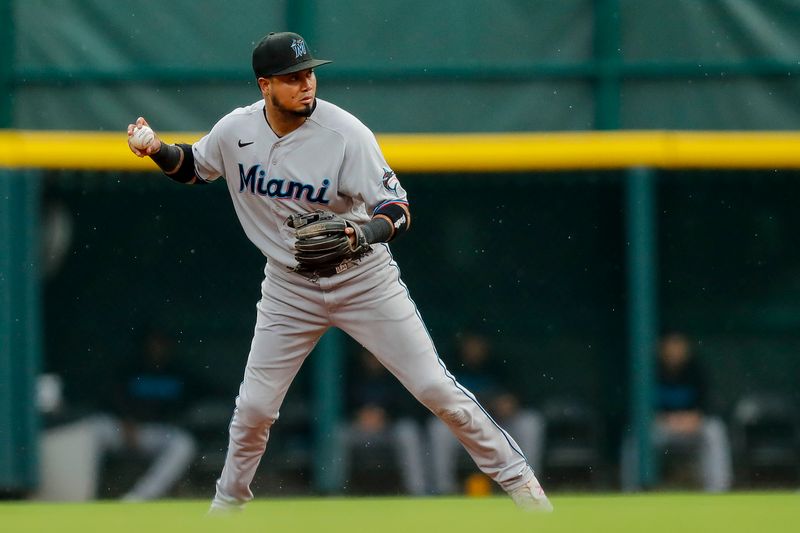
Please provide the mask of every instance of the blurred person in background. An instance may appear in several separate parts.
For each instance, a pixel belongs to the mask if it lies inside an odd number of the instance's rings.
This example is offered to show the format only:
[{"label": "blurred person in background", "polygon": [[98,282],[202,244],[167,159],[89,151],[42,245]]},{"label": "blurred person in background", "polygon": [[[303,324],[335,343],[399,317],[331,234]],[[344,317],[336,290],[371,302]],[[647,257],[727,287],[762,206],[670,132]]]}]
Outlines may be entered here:
[{"label": "blurred person in background", "polygon": [[195,455],[196,445],[192,436],[178,425],[188,408],[191,392],[188,377],[176,358],[174,341],[159,329],[151,329],[145,336],[141,357],[136,358],[125,368],[116,382],[118,386],[115,409],[117,418],[101,416],[96,418],[96,431],[102,447],[109,451],[116,452],[132,451],[153,458],[149,468],[123,498],[130,501],[150,500],[166,495],[190,465]]},{"label": "blurred person in background", "polygon": [[184,369],[176,359],[174,340],[158,329],[147,329],[139,354],[125,365],[113,381],[114,390],[108,393],[110,413],[86,415],[70,420],[66,416],[75,408],[64,404],[60,397],[60,380],[54,375],[41,376],[39,386],[39,404],[46,421],[56,422],[44,432],[41,443],[42,453],[41,484],[37,499],[75,501],[97,499],[103,491],[114,492],[112,487],[101,489],[101,482],[105,477],[102,468],[109,453],[124,456],[126,462],[132,456],[145,456],[150,462],[148,468],[121,498],[126,501],[152,500],[167,495],[194,460],[196,445],[193,437],[178,425],[186,412],[193,389]]},{"label": "blurred person in background", "polygon": [[[696,450],[699,461],[699,472],[704,490],[711,492],[722,492],[730,489],[732,482],[732,463],[730,446],[726,428],[721,419],[707,415],[707,398],[708,392],[707,379],[703,368],[694,356],[689,340],[683,333],[671,332],[660,340],[655,397],[655,420],[651,435],[652,445],[659,454],[669,454],[671,448]],[[633,438],[626,438],[623,444],[621,475],[623,490],[632,491],[640,489],[637,457],[638,451]]]},{"label": "blurred person in background", "polygon": [[[488,338],[477,331],[466,331],[460,335],[457,345],[457,359],[452,371],[457,381],[473,393],[497,423],[512,433],[533,469],[537,471],[541,463],[545,430],[544,418],[537,412],[521,406],[518,396],[506,388],[504,384],[510,382],[506,377],[507,371],[494,355]],[[445,494],[458,492],[458,458],[461,448],[457,439],[439,419],[432,417],[427,424],[430,446],[434,493]]]},{"label": "blurred person in background", "polygon": [[352,473],[352,465],[367,448],[384,447],[392,450],[405,492],[417,496],[426,494],[424,450],[419,424],[413,417],[413,411],[417,406],[412,397],[369,351],[365,349],[359,353],[359,366],[355,380],[348,388],[347,409],[350,419],[338,432],[339,445],[342,455],[338,463],[340,486],[345,485],[347,476]]}]

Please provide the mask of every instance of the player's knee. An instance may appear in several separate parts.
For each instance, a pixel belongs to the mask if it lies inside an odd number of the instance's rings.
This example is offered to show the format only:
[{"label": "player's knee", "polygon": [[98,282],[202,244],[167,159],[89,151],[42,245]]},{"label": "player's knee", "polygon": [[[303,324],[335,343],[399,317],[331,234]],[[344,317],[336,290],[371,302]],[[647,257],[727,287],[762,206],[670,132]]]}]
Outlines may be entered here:
[{"label": "player's knee", "polygon": [[448,403],[448,391],[446,386],[441,383],[437,382],[422,386],[421,388],[415,391],[416,398],[424,405],[436,415],[439,409]]},{"label": "player's knee", "polygon": [[468,424],[470,420],[470,415],[465,409],[458,407],[453,408],[441,408],[434,413],[444,422],[449,426],[464,426]]},{"label": "player's knee", "polygon": [[470,414],[454,400],[453,389],[447,382],[437,382],[424,387],[418,392],[417,397],[428,409],[449,426],[462,426],[468,424],[470,419]]},{"label": "player's knee", "polygon": [[262,427],[267,428],[271,427],[278,418],[278,412],[270,408],[262,403],[249,401],[243,401],[240,399],[237,406],[237,413],[236,415],[240,422],[249,427]]}]

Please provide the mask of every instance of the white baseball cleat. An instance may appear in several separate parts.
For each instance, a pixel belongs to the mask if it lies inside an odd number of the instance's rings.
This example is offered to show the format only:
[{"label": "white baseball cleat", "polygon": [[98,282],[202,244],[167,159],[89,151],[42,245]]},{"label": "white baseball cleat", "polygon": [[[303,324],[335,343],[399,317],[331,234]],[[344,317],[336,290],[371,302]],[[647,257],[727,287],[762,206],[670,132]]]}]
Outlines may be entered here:
[{"label": "white baseball cleat", "polygon": [[534,477],[524,485],[509,492],[510,496],[518,508],[526,512],[553,512],[553,507],[543,490],[537,479]]},{"label": "white baseball cleat", "polygon": [[243,507],[226,507],[213,505],[207,510],[206,516],[211,517],[226,517],[238,515],[243,512]]},{"label": "white baseball cleat", "polygon": [[222,501],[217,498],[215,498],[212,502],[206,516],[228,516],[240,514],[244,509],[244,504],[231,503]]}]

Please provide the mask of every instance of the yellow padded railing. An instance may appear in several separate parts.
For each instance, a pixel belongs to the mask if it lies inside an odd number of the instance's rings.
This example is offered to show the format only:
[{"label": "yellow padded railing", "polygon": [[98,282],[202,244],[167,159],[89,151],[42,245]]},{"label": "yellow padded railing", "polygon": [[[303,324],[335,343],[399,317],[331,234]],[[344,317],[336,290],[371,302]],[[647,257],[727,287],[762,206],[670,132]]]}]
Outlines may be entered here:
[{"label": "yellow padded railing", "polygon": [[[612,132],[494,133],[476,134],[384,134],[377,137],[388,161],[397,172],[489,172],[598,169],[614,169],[640,166],[669,169],[800,169],[800,132],[696,132],[674,131],[616,131]],[[125,133],[5,130],[0,130],[0,167],[90,170],[157,170],[152,161],[135,157],[127,148]],[[168,142],[195,142],[202,134],[169,132],[161,135]]]}]

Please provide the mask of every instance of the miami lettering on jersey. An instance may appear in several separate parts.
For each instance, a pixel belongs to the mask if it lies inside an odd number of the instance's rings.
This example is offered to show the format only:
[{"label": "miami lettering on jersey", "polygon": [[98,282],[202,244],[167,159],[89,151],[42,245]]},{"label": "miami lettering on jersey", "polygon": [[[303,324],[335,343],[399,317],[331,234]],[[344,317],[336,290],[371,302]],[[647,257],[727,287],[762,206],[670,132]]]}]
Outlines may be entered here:
[{"label": "miami lettering on jersey", "polygon": [[245,174],[244,164],[238,164],[240,176],[240,185],[239,192],[241,193],[247,190],[251,193],[272,198],[301,200],[305,195],[305,200],[312,203],[329,204],[329,200],[324,197],[330,184],[330,180],[324,179],[319,189],[312,185],[296,181],[288,181],[283,179],[273,178],[267,180],[266,171],[259,165],[251,166]]}]

